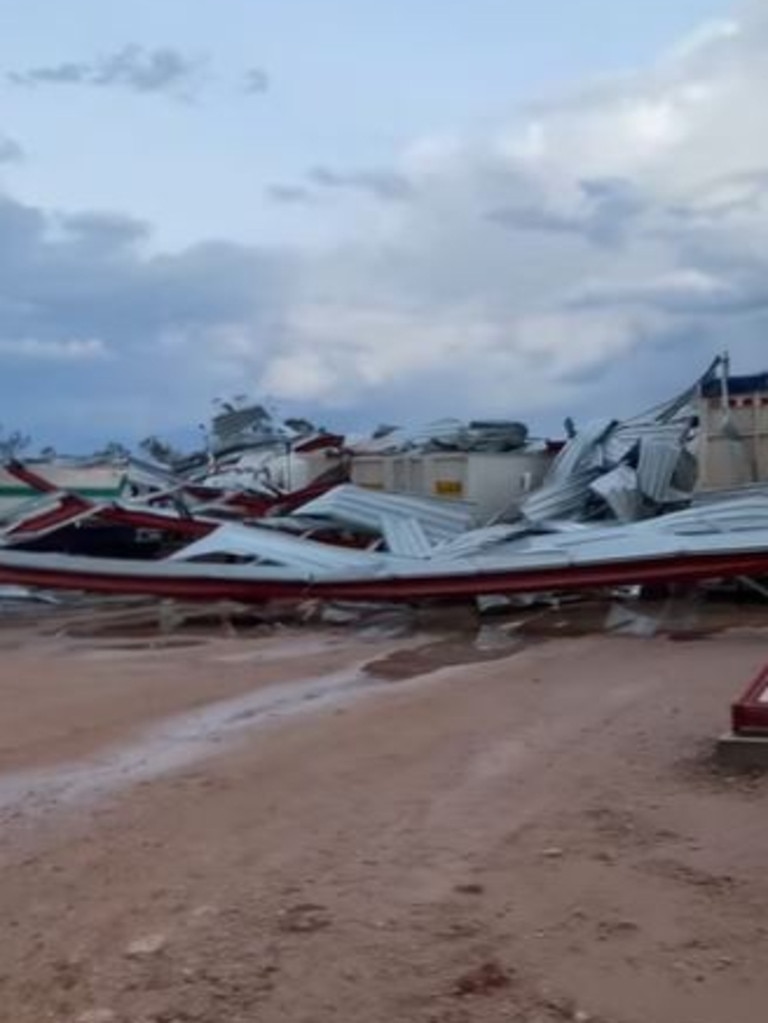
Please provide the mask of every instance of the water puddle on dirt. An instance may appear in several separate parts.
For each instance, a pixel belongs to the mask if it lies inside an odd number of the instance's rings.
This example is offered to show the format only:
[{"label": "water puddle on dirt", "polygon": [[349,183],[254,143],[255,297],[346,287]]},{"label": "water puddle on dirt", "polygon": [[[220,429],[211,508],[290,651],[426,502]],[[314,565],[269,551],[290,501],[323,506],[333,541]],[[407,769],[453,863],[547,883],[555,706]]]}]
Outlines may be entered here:
[{"label": "water puddle on dirt", "polygon": [[544,642],[541,638],[524,637],[513,629],[485,625],[479,632],[434,640],[420,646],[400,649],[368,663],[364,669],[366,674],[374,679],[392,682],[400,682],[431,673],[444,668],[503,659],[521,652],[537,642]]}]

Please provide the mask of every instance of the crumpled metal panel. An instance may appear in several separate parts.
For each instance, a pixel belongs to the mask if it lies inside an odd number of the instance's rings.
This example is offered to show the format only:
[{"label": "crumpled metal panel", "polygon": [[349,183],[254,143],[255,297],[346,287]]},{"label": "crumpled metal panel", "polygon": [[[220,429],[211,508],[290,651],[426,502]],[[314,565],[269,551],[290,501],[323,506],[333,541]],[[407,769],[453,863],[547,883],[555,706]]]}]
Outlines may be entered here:
[{"label": "crumpled metal panel", "polygon": [[766,530],[766,541],[768,545],[768,495],[756,494],[752,496],[697,505],[678,512],[671,513],[637,524],[637,528],[653,529],[660,533],[674,533],[678,535],[709,534],[730,534],[760,530]]},{"label": "crumpled metal panel", "polygon": [[429,558],[432,551],[432,545],[427,537],[418,519],[388,513],[382,517],[382,527],[384,539],[388,550],[392,555],[414,558]]},{"label": "crumpled metal panel", "polygon": [[529,431],[523,423],[507,420],[473,420],[468,423],[454,418],[447,418],[432,422],[415,429],[394,429],[380,437],[375,437],[349,440],[348,450],[360,455],[405,453],[415,451],[437,451],[444,450],[467,451],[498,451],[515,450],[525,447]]},{"label": "crumpled metal panel", "polygon": [[[255,528],[222,526],[216,535],[188,547],[181,558],[150,561],[22,552],[0,548],[0,582],[116,593],[145,593],[187,599],[237,599],[250,601],[311,594],[349,599],[411,599],[502,592],[530,592],[543,589],[569,589],[671,579],[691,580],[762,572],[768,564],[768,499],[754,498],[697,509],[699,519],[686,512],[626,526],[603,526],[503,541],[480,553],[459,558],[401,558],[380,554],[345,551],[286,536],[278,547],[279,535]],[[188,560],[194,551],[209,553],[227,551],[264,559],[261,564],[203,563]]]},{"label": "crumpled metal panel", "polygon": [[235,556],[252,558],[258,561],[304,570],[320,570],[331,572],[372,569],[382,558],[380,554],[329,545],[263,528],[232,523],[220,526],[208,535],[169,556],[168,561],[189,561],[211,556]]},{"label": "crumpled metal panel", "polygon": [[637,484],[641,492],[648,498],[658,504],[680,501],[681,494],[671,492],[671,483],[681,457],[681,445],[663,438],[645,438],[641,443],[637,472]]},{"label": "crumpled metal panel", "polygon": [[524,564],[526,568],[538,564],[546,565],[555,554],[565,558],[567,563],[576,565],[642,558],[744,549],[768,549],[768,497],[756,497],[710,505],[697,509],[690,509],[624,525],[601,524],[585,526],[579,529],[540,535],[528,535],[519,539],[501,543],[483,553],[475,562],[493,559],[504,565]]},{"label": "crumpled metal panel", "polygon": [[530,527],[526,524],[494,525],[472,530],[454,540],[441,544],[434,548],[432,554],[433,558],[460,558],[472,555],[493,547],[504,541],[523,536],[529,532]]},{"label": "crumpled metal panel", "polygon": [[640,516],[641,504],[638,488],[638,478],[636,473],[629,465],[621,464],[614,469],[601,475],[590,484],[590,490],[603,499],[610,508],[618,521],[624,523],[634,521]]},{"label": "crumpled metal panel", "polygon": [[581,517],[584,513],[590,497],[590,484],[600,473],[600,469],[592,468],[573,475],[566,479],[547,482],[527,497],[520,507],[521,514],[531,523],[540,523],[563,518]]},{"label": "crumpled metal panel", "polygon": [[428,540],[432,544],[458,536],[468,530],[473,524],[473,506],[463,502],[430,499],[368,490],[364,488],[347,484],[339,486],[302,506],[297,512],[301,515],[319,516],[338,523],[377,532],[384,531],[384,518],[389,514],[410,518],[418,522]]},{"label": "crumpled metal panel", "polygon": [[647,442],[666,442],[680,449],[690,429],[690,418],[682,422],[665,423],[632,421],[620,424],[603,440],[602,446],[605,465],[614,465],[626,458],[641,445]]},{"label": "crumpled metal panel", "polygon": [[600,419],[587,424],[575,437],[571,438],[553,462],[545,480],[545,484],[556,481],[560,482],[569,479],[576,474],[588,469],[600,468],[602,461],[602,454],[598,446],[616,425],[615,420]]}]

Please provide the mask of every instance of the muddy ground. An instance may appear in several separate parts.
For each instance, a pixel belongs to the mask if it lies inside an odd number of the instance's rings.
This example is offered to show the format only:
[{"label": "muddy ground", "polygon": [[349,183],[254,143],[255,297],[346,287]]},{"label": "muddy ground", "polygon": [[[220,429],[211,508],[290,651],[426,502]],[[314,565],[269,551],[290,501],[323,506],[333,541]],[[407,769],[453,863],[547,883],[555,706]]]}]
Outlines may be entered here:
[{"label": "muddy ground", "polygon": [[530,614],[525,622],[500,619],[483,628],[461,610],[413,622],[397,615],[362,625],[198,623],[159,632],[121,618],[108,625],[87,609],[7,617],[0,628],[0,1016],[3,1023],[518,1023],[763,1023],[768,1012],[768,780],[725,773],[711,759],[714,741],[727,725],[729,703],[768,658],[768,611],[721,607],[668,634],[640,638],[597,629],[605,611]]}]

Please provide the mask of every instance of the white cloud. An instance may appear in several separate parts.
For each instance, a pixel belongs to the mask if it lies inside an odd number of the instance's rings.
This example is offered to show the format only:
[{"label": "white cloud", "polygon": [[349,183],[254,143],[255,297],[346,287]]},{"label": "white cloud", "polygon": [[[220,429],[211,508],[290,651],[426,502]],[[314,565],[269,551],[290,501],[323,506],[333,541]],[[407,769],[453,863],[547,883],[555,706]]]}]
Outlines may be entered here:
[{"label": "white cloud", "polygon": [[578,381],[584,402],[593,402],[589,379],[633,359],[637,387],[643,388],[643,359],[677,351],[682,383],[724,343],[754,356],[755,319],[768,303],[768,142],[764,112],[768,99],[768,20],[759,6],[743,8],[740,17],[704,24],[647,70],[604,81],[560,102],[534,108],[483,140],[431,135],[408,146],[396,170],[410,178],[417,198],[405,208],[389,211],[367,240],[315,260],[306,271],[285,328],[290,347],[266,360],[264,380],[278,393],[331,403],[385,393],[395,403],[419,381],[426,391],[439,378],[446,412],[487,402],[489,411],[549,405],[552,394],[574,396]]}]

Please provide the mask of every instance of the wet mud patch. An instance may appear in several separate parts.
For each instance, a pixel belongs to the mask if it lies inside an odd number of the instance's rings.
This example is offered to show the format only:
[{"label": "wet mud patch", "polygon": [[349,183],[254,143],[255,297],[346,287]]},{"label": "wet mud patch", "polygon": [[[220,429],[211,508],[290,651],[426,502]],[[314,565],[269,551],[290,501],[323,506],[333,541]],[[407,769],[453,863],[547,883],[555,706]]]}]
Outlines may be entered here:
[{"label": "wet mud patch", "polygon": [[532,644],[534,640],[522,638],[516,630],[494,629],[493,634],[483,630],[475,634],[440,638],[416,647],[405,648],[369,662],[363,667],[364,674],[374,679],[392,682],[404,681],[449,667],[499,660],[521,652]]},{"label": "wet mud patch", "polygon": [[715,740],[708,740],[701,743],[693,755],[678,760],[674,766],[675,772],[682,781],[708,791],[748,797],[762,797],[768,789],[768,771],[759,767],[745,765],[744,767],[722,762],[719,758]]},{"label": "wet mud patch", "polygon": [[731,874],[718,874],[707,871],[675,859],[659,857],[647,860],[641,866],[642,871],[650,876],[695,889],[707,897],[719,897],[732,899],[745,886]]}]

